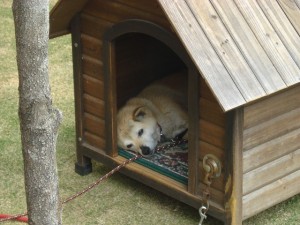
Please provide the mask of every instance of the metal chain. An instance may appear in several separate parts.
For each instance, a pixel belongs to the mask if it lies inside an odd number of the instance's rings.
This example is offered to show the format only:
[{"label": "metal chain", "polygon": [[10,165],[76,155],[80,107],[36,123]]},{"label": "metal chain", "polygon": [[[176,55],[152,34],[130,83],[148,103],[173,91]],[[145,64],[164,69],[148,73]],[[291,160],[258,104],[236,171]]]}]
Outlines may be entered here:
[{"label": "metal chain", "polygon": [[207,215],[206,215],[209,209],[210,205],[209,201],[210,199],[210,185],[211,183],[207,184],[205,184],[205,188],[203,189],[202,196],[202,205],[199,209],[200,219],[199,225],[202,225],[203,221],[207,218]]},{"label": "metal chain", "polygon": [[[94,188],[102,182],[104,181],[122,168],[126,166],[128,164],[142,157],[142,155],[135,155],[135,156],[131,158],[126,160],[116,167],[93,183],[83,190],[73,195],[61,202],[61,204],[65,204],[73,200],[89,191]],[[173,139],[175,140],[171,140],[171,143],[156,147],[155,151],[160,151],[188,142],[187,140],[183,139]],[[12,216],[5,218],[0,219],[0,223],[6,221],[11,220],[15,220],[21,217],[25,216],[29,213],[25,212],[27,213]]]},{"label": "metal chain", "polygon": [[90,185],[86,188],[80,192],[79,192],[63,201],[62,204],[65,204],[82,195],[89,191],[111,176],[122,168],[126,166],[128,164],[136,160],[137,159],[142,157],[141,155],[137,155],[133,157],[129,159],[128,159],[119,165],[103,176],[101,177],[95,182]]},{"label": "metal chain", "polygon": [[164,150],[180,145],[188,142],[188,140],[184,139],[179,139],[175,138],[177,139],[173,139],[172,138],[171,143],[156,147],[156,150],[154,151],[159,151],[157,152]]},{"label": "metal chain", "polygon": [[[138,159],[138,158],[142,158],[142,155],[135,155],[135,156],[129,159],[128,159],[100,178],[95,182],[80,192],[68,198],[61,203],[64,204],[65,204],[89,191],[98,185],[112,175],[128,164]],[[172,142],[171,143],[156,147],[155,151],[161,151],[187,142],[187,140],[183,139],[175,139],[177,140],[172,140]]]},{"label": "metal chain", "polygon": [[[204,188],[202,192],[202,205],[199,209],[200,219],[199,225],[202,225],[203,221],[208,217],[206,215],[209,209],[210,205],[209,201],[210,199],[210,190],[212,182],[213,174],[213,172],[208,172],[210,173],[206,173],[204,180],[205,187]],[[211,171],[213,171],[212,168]]]}]

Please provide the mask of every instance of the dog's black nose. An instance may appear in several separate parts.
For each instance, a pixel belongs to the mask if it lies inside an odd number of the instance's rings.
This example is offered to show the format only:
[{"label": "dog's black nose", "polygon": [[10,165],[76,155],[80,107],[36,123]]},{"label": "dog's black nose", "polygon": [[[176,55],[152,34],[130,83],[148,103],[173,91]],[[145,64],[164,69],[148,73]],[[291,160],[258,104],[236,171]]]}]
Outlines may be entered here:
[{"label": "dog's black nose", "polygon": [[151,152],[150,148],[146,146],[142,146],[140,147],[143,155],[149,155]]}]

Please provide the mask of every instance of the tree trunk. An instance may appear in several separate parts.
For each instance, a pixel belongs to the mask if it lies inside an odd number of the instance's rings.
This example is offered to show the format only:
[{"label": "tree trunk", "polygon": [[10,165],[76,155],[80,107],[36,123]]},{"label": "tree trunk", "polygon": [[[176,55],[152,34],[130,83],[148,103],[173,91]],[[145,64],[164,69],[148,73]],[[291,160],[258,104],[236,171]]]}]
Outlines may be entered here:
[{"label": "tree trunk", "polygon": [[60,111],[52,107],[51,95],[48,74],[48,51],[49,29],[49,0],[14,0],[13,3],[17,52],[17,60],[19,76],[19,113],[23,156],[24,162],[25,184],[27,204],[29,220],[29,224],[34,225],[52,225],[61,224],[61,208],[59,198],[57,169],[55,156],[56,150],[56,144],[58,128],[62,118]]}]

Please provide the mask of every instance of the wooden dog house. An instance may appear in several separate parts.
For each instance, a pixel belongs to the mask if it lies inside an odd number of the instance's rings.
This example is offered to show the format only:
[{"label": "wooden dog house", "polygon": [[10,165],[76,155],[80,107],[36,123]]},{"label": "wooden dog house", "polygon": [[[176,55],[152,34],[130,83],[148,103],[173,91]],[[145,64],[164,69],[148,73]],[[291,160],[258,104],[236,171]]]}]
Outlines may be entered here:
[{"label": "wooden dog house", "polygon": [[300,21],[300,7],[296,0],[260,1],[237,1],[159,0],[60,0],[51,12],[50,25],[50,38],[72,33],[75,96],[77,144],[77,170],[83,174],[91,171],[91,158],[109,166],[115,166],[125,160],[118,153],[116,143],[116,129],[115,118],[117,110],[127,99],[135,95],[148,83],[166,74],[183,68],[188,71],[189,95],[189,112],[190,118],[188,164],[189,173],[187,184],[183,184],[135,163],[129,165],[121,171],[131,177],[196,208],[201,207],[204,175],[202,164],[203,157],[208,154],[212,154],[220,160],[222,165],[221,176],[213,180],[211,188],[210,208],[208,213],[228,224],[242,224],[242,221],[300,192]]}]

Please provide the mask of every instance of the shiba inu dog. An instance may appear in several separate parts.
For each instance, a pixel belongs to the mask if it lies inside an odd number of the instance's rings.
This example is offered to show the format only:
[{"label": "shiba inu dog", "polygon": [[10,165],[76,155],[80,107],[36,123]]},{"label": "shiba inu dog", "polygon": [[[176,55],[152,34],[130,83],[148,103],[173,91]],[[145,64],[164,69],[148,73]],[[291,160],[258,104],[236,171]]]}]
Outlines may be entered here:
[{"label": "shiba inu dog", "polygon": [[173,74],[153,83],[140,92],[136,97],[129,99],[123,107],[118,111],[117,118],[117,134],[118,146],[126,150],[130,150],[145,156],[153,154],[157,145],[163,138],[170,139],[184,133],[184,138],[187,138],[188,121],[187,104],[187,75],[184,71],[179,73]]}]

